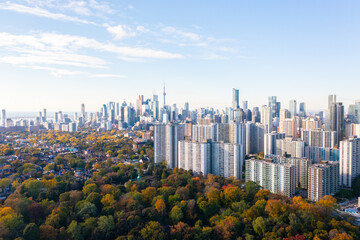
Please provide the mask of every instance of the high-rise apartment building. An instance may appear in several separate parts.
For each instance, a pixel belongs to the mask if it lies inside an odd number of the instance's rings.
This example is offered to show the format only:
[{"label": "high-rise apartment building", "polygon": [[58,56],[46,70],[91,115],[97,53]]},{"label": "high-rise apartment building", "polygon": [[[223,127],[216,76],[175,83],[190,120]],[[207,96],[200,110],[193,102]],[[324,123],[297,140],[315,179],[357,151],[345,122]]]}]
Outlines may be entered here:
[{"label": "high-rise apartment building", "polygon": [[276,153],[276,143],[277,139],[281,139],[285,138],[285,134],[283,133],[272,132],[264,135],[264,156],[271,155],[275,155]]},{"label": "high-rise apartment building", "polygon": [[321,127],[321,120],[318,118],[313,117],[309,117],[305,119],[300,120],[303,122],[301,122],[301,126],[303,130],[308,130],[317,129]]},{"label": "high-rise apartment building", "polygon": [[280,121],[279,126],[279,132],[284,133],[285,133],[285,136],[296,140],[297,136],[298,125],[295,117],[291,117],[293,118],[287,118]]},{"label": "high-rise apartment building", "polygon": [[278,139],[276,143],[276,155],[278,155],[282,156],[285,154],[287,154],[291,156],[291,157],[295,157],[300,158],[304,157],[304,142],[301,140],[294,140],[291,138],[285,138],[283,139]]},{"label": "high-rise apartment building", "polygon": [[295,166],[295,169],[296,187],[307,189],[308,187],[308,168],[311,164],[311,160],[310,160],[306,158],[297,158],[289,157],[274,155],[269,155],[265,157],[273,160],[273,162],[277,163],[290,164]]},{"label": "high-rise apartment building", "polygon": [[289,158],[281,156],[279,158],[279,162],[282,163],[284,163],[294,165],[296,170],[295,169],[296,187],[307,189],[308,187],[308,168],[311,164],[311,160],[310,160],[306,158],[293,158],[291,157]]},{"label": "high-rise apartment building", "polygon": [[314,164],[309,167],[308,176],[308,199],[311,201],[318,201],[326,195],[334,195],[339,189],[339,162],[323,162],[318,164]]},{"label": "high-rise apartment building", "polygon": [[354,179],[360,175],[360,138],[352,138],[340,142],[340,161],[339,159],[340,165],[340,185],[348,187],[352,187],[352,183]]},{"label": "high-rise apartment building", "polygon": [[214,142],[210,140],[206,142],[184,141],[178,141],[178,166],[186,170],[192,170],[197,173],[202,172],[205,176],[209,173],[226,177],[234,177],[237,179],[241,179],[242,171],[242,164],[244,159],[243,148],[240,144],[236,144],[220,142]]},{"label": "high-rise apartment building", "polygon": [[325,148],[333,148],[336,144],[336,132],[334,131],[325,131],[322,129],[312,129],[310,130],[302,130],[301,133],[301,138],[304,142],[305,144],[309,146],[313,146]]},{"label": "high-rise apartment building", "polygon": [[318,163],[322,161],[332,161],[339,162],[340,158],[340,153],[339,149],[333,148],[328,148],[313,146],[305,146],[305,154],[304,156],[309,159],[312,160],[313,163]]},{"label": "high-rise apartment building", "polygon": [[279,194],[290,197],[293,197],[295,193],[296,181],[296,174],[295,165],[289,164],[280,163],[276,163],[271,160],[263,160],[251,159],[245,161],[246,163],[245,169],[246,173],[246,181],[251,181],[255,182],[261,186],[262,188],[270,190],[272,193]]},{"label": "high-rise apartment building", "polygon": [[160,124],[154,125],[154,163],[160,163],[164,161],[167,163],[169,168],[173,168],[178,167],[178,141],[184,140],[184,125],[180,124],[171,123],[169,124]]},{"label": "high-rise apartment building", "polygon": [[268,132],[267,127],[268,129],[268,126],[263,124],[257,123],[248,122],[245,124],[246,132],[245,143],[246,154],[257,154],[261,152],[264,152],[264,134]]}]

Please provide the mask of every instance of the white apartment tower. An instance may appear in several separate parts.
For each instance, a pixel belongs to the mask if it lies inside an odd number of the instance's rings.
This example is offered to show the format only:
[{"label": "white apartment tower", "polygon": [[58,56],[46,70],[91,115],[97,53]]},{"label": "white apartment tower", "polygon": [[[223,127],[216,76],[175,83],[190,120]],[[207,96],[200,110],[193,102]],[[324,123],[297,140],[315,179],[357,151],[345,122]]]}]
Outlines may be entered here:
[{"label": "white apartment tower", "polygon": [[178,166],[183,169],[187,170],[191,170],[197,173],[201,172],[205,175],[210,173],[228,178],[229,177],[234,177],[237,179],[241,179],[242,171],[242,164],[244,159],[243,148],[240,144],[236,144],[220,142],[213,142],[210,140],[206,142],[184,141],[178,141]]},{"label": "white apartment tower", "polygon": [[168,124],[162,124],[154,125],[154,163],[160,163],[164,161],[167,163],[169,168],[173,168],[178,167],[178,141],[184,140],[184,125],[172,123]]},{"label": "white apartment tower", "polygon": [[294,196],[296,183],[295,165],[289,164],[279,163],[275,163],[270,160],[261,160],[251,159],[245,161],[246,163],[245,170],[246,168],[246,181],[251,181],[255,182],[265,189],[267,189],[276,194],[281,194],[285,196],[292,197]]},{"label": "white apartment tower", "polygon": [[276,155],[278,155],[283,156],[285,153],[291,155],[291,157],[295,157],[300,158],[304,157],[304,142],[301,140],[294,140],[291,138],[283,138],[285,139],[280,139],[276,140]]},{"label": "white apartment tower", "polygon": [[360,138],[353,138],[342,141],[340,141],[340,161],[339,159],[340,165],[340,185],[348,187],[352,187],[352,182],[356,177],[360,175]]}]

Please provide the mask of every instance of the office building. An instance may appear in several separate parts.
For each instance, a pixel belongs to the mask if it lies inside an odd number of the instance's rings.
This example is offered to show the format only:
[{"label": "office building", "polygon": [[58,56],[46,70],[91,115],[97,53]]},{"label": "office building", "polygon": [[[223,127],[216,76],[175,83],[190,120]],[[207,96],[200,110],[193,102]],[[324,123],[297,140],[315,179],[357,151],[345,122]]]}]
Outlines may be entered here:
[{"label": "office building", "polygon": [[85,104],[81,104],[81,116],[85,118]]},{"label": "office building", "polygon": [[303,102],[302,101],[299,105],[299,114],[303,117],[307,116],[306,115],[306,104]]},{"label": "office building", "polygon": [[2,109],[1,116],[1,124],[4,128],[6,125],[6,110],[4,109]]},{"label": "office building", "polygon": [[336,142],[338,145],[340,141],[342,141],[345,135],[344,116],[344,105],[343,107],[342,103],[332,103],[330,110],[330,130],[332,131],[336,131]]},{"label": "office building", "polygon": [[243,111],[248,110],[248,101],[244,100],[246,101],[242,101],[242,109],[245,110]]},{"label": "office building", "polygon": [[233,87],[232,95],[233,93],[232,98],[232,107],[234,110],[239,108],[239,90],[234,88]]},{"label": "office building", "polygon": [[336,95],[332,94],[334,95],[328,95],[328,109],[331,109],[333,103],[336,103]]},{"label": "office building", "polygon": [[267,133],[272,132],[272,111],[271,107],[263,106],[261,109],[261,121],[260,121],[261,123],[266,125],[268,126],[268,130]]},{"label": "office building", "polygon": [[261,118],[261,116],[260,111],[258,107],[254,107],[252,111],[252,122],[257,123],[255,122],[260,122]]},{"label": "office building", "polygon": [[269,97],[268,98],[268,107],[272,108],[271,109],[271,116],[274,117],[279,117],[281,105],[280,102],[277,102],[277,97],[275,96],[271,96]]},{"label": "office building", "polygon": [[297,113],[296,108],[297,110],[297,104],[296,100],[290,100],[289,103],[289,107],[290,117],[295,117]]}]

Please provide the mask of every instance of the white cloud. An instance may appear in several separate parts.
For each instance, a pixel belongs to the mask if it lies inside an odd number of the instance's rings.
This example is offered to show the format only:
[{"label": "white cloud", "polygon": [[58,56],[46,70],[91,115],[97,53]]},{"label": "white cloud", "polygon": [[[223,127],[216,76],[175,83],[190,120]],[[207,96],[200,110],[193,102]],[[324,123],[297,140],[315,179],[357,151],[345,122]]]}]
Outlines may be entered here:
[{"label": "white cloud", "polygon": [[35,7],[39,7],[57,10],[58,11],[71,11],[77,14],[86,16],[103,14],[111,14],[115,11],[105,2],[100,2],[93,0],[37,0],[26,0],[28,6]]},{"label": "white cloud", "polygon": [[6,2],[4,3],[0,3],[0,9],[5,10],[28,14],[51,19],[56,20],[68,21],[86,24],[90,24],[97,25],[93,22],[89,21],[75,17],[66,15],[61,13],[53,13],[45,9],[37,7],[29,7],[24,5],[16,4],[10,2]]},{"label": "white cloud", "polygon": [[132,37],[136,36],[136,33],[132,31],[132,30],[129,26],[123,25],[119,25],[117,26],[111,27],[107,27],[107,31],[112,34],[113,34],[115,39],[118,40],[124,39],[125,38]]},{"label": "white cloud", "polygon": [[139,32],[143,33],[147,32],[151,32],[151,31],[143,26],[139,25],[140,26],[137,26],[136,30]]},{"label": "white cloud", "polygon": [[103,59],[91,55],[97,52],[101,52],[109,54],[116,54],[117,57],[126,61],[137,61],[145,59],[170,59],[183,58],[181,54],[176,54],[163,51],[144,48],[129,47],[123,46],[118,46],[112,43],[102,43],[96,40],[85,37],[52,33],[42,33],[31,35],[15,35],[8,33],[0,33],[0,46],[2,49],[0,56],[0,62],[5,63],[22,66],[27,65],[56,65],[95,68],[105,68],[107,63]]},{"label": "white cloud", "polygon": [[25,66],[23,67],[28,68],[36,70],[45,70],[49,71],[52,75],[58,78],[63,77],[61,76],[71,75],[75,75],[88,74],[88,73],[80,71],[71,71],[64,69],[48,67],[38,66]]},{"label": "white cloud", "polygon": [[125,78],[125,77],[124,75],[110,74],[93,74],[90,76],[98,78]]},{"label": "white cloud", "polygon": [[191,41],[199,41],[201,39],[201,35],[196,34],[191,32],[188,32],[176,29],[176,28],[168,26],[169,27],[166,27],[162,28],[162,31],[168,34],[171,34],[175,36],[176,37],[178,37],[190,40]]},{"label": "white cloud", "polygon": [[88,72],[80,71],[73,71],[65,69],[59,68],[50,67],[44,66],[33,65],[29,65],[27,66],[23,66],[21,67],[35,70],[44,70],[48,71],[54,76],[58,78],[65,76],[78,75],[84,75],[95,78],[125,78],[125,76],[124,75],[112,74],[102,73],[104,74],[96,74]]}]

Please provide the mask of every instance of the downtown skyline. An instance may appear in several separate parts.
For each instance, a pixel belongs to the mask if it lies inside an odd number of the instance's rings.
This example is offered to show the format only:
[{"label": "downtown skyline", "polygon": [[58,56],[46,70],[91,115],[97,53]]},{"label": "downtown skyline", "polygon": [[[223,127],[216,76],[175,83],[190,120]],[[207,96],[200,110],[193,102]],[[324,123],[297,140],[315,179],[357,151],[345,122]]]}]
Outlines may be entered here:
[{"label": "downtown skyline", "polygon": [[300,3],[292,4],[279,1],[252,3],[232,1],[220,4],[213,2],[168,3],[164,1],[155,4],[144,1],[63,1],[0,1],[0,20],[7,23],[0,26],[0,70],[2,74],[0,81],[3,90],[0,96],[0,107],[10,112],[33,111],[46,108],[50,111],[78,111],[80,104],[85,103],[90,111],[95,111],[103,101],[134,102],[140,93],[150,98],[153,93],[161,96],[163,83],[166,82],[167,102],[180,106],[189,101],[191,108],[210,107],[222,109],[231,105],[230,88],[240,89],[240,100],[247,100],[250,108],[266,104],[268,96],[278,96],[278,100],[286,107],[291,99],[306,103],[308,111],[326,109],[326,98],[328,94],[337,94],[338,100],[344,103],[346,111],[349,104],[358,99],[356,90],[360,87],[358,63],[360,54],[358,23],[360,19],[357,13],[360,5],[356,0],[345,3],[304,1]]}]

